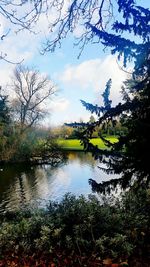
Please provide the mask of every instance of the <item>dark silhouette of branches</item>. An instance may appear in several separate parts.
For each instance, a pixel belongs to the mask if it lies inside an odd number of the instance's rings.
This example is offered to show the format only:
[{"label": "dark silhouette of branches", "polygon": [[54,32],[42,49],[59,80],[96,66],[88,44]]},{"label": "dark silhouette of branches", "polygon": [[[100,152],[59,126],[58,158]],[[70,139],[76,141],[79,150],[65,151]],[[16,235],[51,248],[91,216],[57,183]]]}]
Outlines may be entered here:
[{"label": "dark silhouette of branches", "polygon": [[[43,45],[43,53],[50,51],[53,52],[56,48],[61,46],[62,40],[67,37],[69,33],[74,33],[76,41],[76,45],[79,45],[80,49],[79,56],[87,43],[102,43],[106,49],[106,47],[110,47],[112,54],[118,53],[119,59],[122,55],[124,59],[124,67],[128,60],[136,59],[136,65],[146,56],[146,52],[149,46],[150,22],[150,9],[138,5],[138,1],[130,0],[132,1],[126,0],[73,0],[69,1],[61,0],[35,0],[31,1],[27,0],[21,1],[23,0],[16,1],[12,0],[8,1],[4,0],[0,4],[0,14],[10,23],[10,27],[2,34],[1,41],[7,37],[11,29],[11,25],[15,26],[17,31],[24,29],[32,31],[41,14],[43,14],[48,18],[49,26],[47,30],[47,39]],[[137,43],[132,40],[135,35],[141,37]],[[74,31],[79,28],[80,36],[76,37]],[[132,38],[126,38],[125,32],[131,33]],[[117,15],[120,13],[123,19],[119,21]],[[5,54],[1,54],[1,59],[7,59]],[[51,20],[51,14],[54,14],[53,18]]]},{"label": "dark silhouette of branches", "polygon": [[70,32],[74,32],[74,30],[81,26],[84,29],[79,38],[75,38],[77,39],[76,45],[77,43],[80,47],[81,52],[87,43],[91,41],[91,29],[87,28],[88,23],[93,25],[104,31],[109,23],[112,19],[113,15],[113,9],[112,0],[98,0],[100,1],[94,0],[74,0],[70,2],[66,9],[66,1],[62,0],[58,1],[51,1],[51,8],[55,7],[56,17],[55,21],[49,25],[51,33],[54,32],[54,38],[52,34],[51,34],[49,39],[45,43],[43,49],[43,53],[50,51],[53,52],[57,46],[60,47],[63,39],[67,37]]},{"label": "dark silhouette of branches", "polygon": [[[144,56],[146,56],[146,52],[149,46],[150,22],[150,9],[137,5],[138,1],[118,0],[117,1],[113,0],[74,0],[70,1],[66,8],[66,1],[62,0],[57,1],[53,0],[48,3],[48,9],[54,10],[56,15],[54,22],[49,24],[50,34],[43,47],[43,53],[50,51],[53,52],[57,46],[60,47],[63,39],[67,37],[69,33],[72,33],[79,28],[80,36],[76,37],[74,33],[76,41],[75,45],[79,45],[80,49],[79,56],[87,43],[102,43],[106,49],[106,47],[110,47],[112,55],[113,54],[117,53],[119,60],[121,56],[123,56],[124,62],[124,66],[126,66],[128,60],[136,59],[137,66]],[[140,38],[137,42],[133,41],[134,36],[139,36]],[[128,37],[123,33],[129,32],[132,37],[126,38]],[[118,20],[117,18],[119,13],[123,19]]]},{"label": "dark silhouette of branches", "polygon": [[[15,1],[17,0],[12,0],[6,1],[8,0],[4,0],[0,1],[0,15],[3,20],[7,22],[7,23],[4,29],[2,29],[2,33],[0,37],[0,42],[3,42],[11,32],[11,31],[15,31],[15,33],[16,33],[22,30],[32,31],[33,32],[34,27],[39,18],[42,13],[46,13],[47,7],[47,1],[39,0],[35,0],[31,1],[27,0],[21,0]],[[1,51],[0,55],[0,59],[13,64],[19,64],[22,62],[15,62],[10,59],[5,52]],[[0,27],[2,27],[1,22],[0,20]]]},{"label": "dark silhouette of branches", "polygon": [[10,1],[2,0],[0,3],[0,14],[12,24],[16,25],[20,29],[25,29],[30,30],[34,21],[35,23],[38,19],[40,15],[44,10],[43,10],[45,2],[45,1],[40,0],[36,0],[32,1],[26,0],[22,1],[22,0],[17,1],[11,0]]}]

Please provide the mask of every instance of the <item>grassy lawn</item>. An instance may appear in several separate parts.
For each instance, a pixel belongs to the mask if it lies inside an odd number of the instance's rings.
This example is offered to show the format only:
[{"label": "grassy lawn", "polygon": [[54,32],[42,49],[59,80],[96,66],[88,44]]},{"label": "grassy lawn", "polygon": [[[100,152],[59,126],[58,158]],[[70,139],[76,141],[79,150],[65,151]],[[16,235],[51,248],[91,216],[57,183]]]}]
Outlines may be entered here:
[{"label": "grassy lawn", "polygon": [[[64,140],[66,139],[60,139],[59,141],[58,139],[58,144],[62,146],[63,149],[68,150],[74,150],[81,151],[83,150],[83,146],[81,146],[80,141],[81,140],[74,139],[70,139]],[[106,147],[103,141],[99,138],[93,138],[92,140],[91,138],[91,143],[98,146],[101,149],[106,149]],[[108,136],[110,137],[107,137],[107,141],[108,140],[114,143],[118,141],[117,137],[112,136]]]}]

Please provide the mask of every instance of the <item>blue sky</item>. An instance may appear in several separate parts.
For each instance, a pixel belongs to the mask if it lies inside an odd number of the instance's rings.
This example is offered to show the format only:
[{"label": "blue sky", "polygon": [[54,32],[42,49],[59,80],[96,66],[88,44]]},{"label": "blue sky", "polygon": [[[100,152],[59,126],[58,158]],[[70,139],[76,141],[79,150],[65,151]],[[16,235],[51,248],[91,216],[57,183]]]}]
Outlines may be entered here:
[{"label": "blue sky", "polygon": [[[24,59],[24,64],[28,66],[33,66],[40,70],[40,72],[49,75],[53,82],[58,86],[58,94],[48,102],[46,108],[50,113],[45,121],[46,126],[62,124],[65,122],[72,122],[80,120],[80,119],[87,120],[90,115],[80,103],[80,99],[93,103],[101,104],[101,95],[104,89],[105,85],[109,78],[112,78],[112,84],[111,97],[114,104],[118,103],[121,99],[120,93],[122,82],[127,78],[127,74],[121,70],[118,66],[116,57],[110,55],[110,51],[108,49],[104,54],[102,44],[87,45],[79,59],[78,60],[79,47],[73,45],[74,41],[72,37],[69,37],[62,42],[61,48],[52,53],[48,53],[44,55],[40,55],[39,51],[47,33],[47,23],[44,17],[42,17],[37,26],[38,30],[42,32],[36,35],[24,31],[17,34],[12,30],[5,40],[0,42],[0,51],[6,52],[10,60],[17,61]],[[11,83],[9,78],[12,76],[12,72],[15,66],[7,63],[0,60],[0,82],[4,89],[6,85]],[[1,25],[0,30],[0,34],[4,32],[9,26],[7,21],[0,17]]]}]

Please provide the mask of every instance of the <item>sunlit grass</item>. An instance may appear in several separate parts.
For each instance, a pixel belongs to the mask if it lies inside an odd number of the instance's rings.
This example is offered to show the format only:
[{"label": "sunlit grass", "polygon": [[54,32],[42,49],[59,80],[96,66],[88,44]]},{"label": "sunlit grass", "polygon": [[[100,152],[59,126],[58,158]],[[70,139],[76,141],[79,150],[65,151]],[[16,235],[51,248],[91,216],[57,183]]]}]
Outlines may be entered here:
[{"label": "sunlit grass", "polygon": [[[63,149],[68,150],[76,150],[81,151],[83,150],[83,146],[80,144],[80,140],[74,139],[70,139],[64,140],[66,139],[61,139],[57,141],[59,142],[58,143]],[[103,141],[99,138],[93,138],[92,140],[91,138],[91,143],[98,146],[98,148],[102,149],[106,149],[107,148]],[[113,136],[109,136],[108,138],[107,136],[107,140],[112,141],[110,142],[114,143],[118,141],[117,137]]]}]

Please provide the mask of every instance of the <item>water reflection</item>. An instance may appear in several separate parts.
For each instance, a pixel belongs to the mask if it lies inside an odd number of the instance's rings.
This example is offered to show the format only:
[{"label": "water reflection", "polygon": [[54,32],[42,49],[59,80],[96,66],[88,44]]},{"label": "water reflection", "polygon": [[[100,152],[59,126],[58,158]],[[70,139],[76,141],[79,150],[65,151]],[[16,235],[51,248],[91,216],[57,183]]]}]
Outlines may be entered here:
[{"label": "water reflection", "polygon": [[4,166],[3,170],[0,171],[0,211],[9,210],[13,210],[27,204],[33,204],[39,202],[44,203],[49,200],[60,200],[65,193],[70,192],[80,196],[82,194],[87,195],[92,193],[90,185],[88,183],[88,179],[91,178],[95,179],[99,182],[109,179],[108,175],[105,174],[97,168],[97,163],[90,154],[86,154],[82,152],[71,152],[67,154],[69,160],[57,167],[52,167],[48,165],[38,166],[30,166],[25,164]]}]

